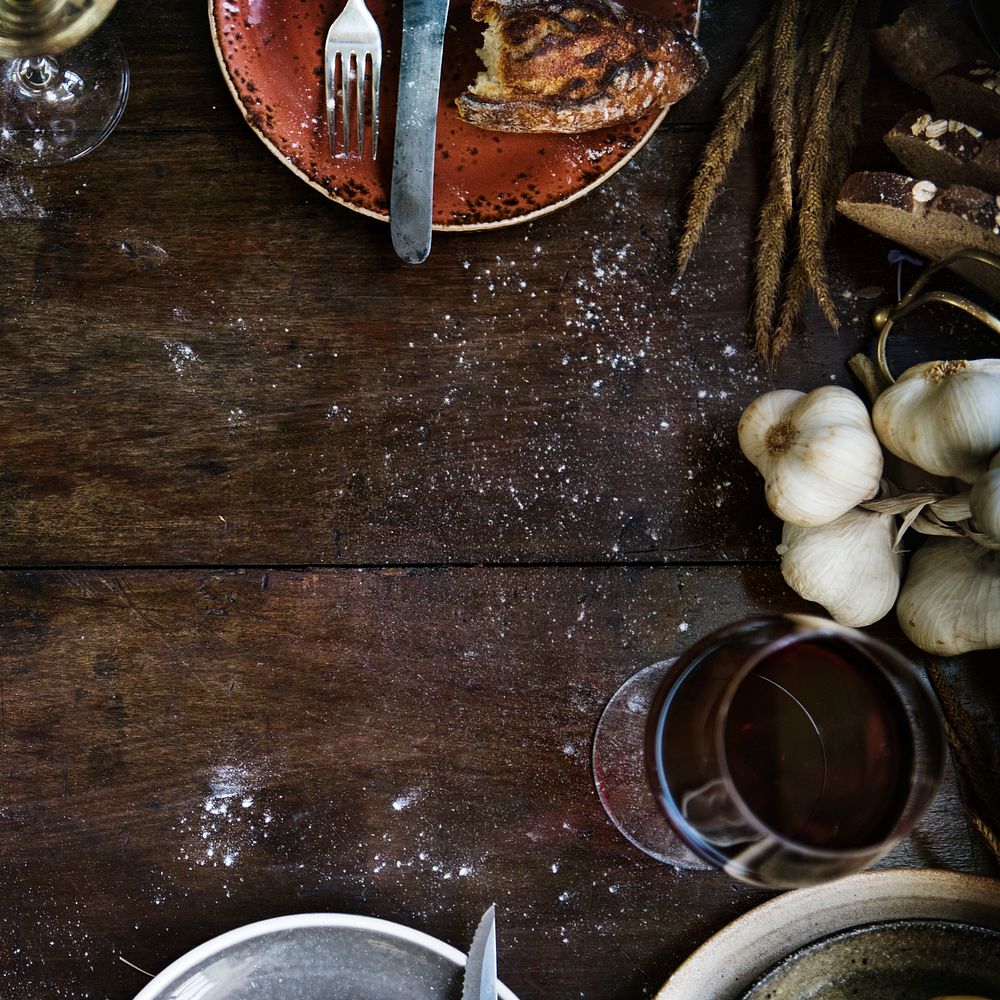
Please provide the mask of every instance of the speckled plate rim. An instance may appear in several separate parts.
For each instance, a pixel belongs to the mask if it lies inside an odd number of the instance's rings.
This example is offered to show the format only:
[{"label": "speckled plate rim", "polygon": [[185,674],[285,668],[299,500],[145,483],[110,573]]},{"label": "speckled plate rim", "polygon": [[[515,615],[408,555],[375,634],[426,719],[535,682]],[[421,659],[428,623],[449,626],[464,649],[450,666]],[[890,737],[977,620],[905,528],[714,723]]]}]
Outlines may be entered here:
[{"label": "speckled plate rim", "polygon": [[961,921],[1000,930],[1000,881],[984,877],[931,869],[888,869],[862,873],[820,886],[785,893],[749,911],[705,942],[677,969],[653,1000],[737,1000],[749,987],[791,953],[812,942],[850,927],[890,920],[921,918]]},{"label": "speckled plate rim", "polygon": [[[149,982],[133,1000],[164,1000],[166,989],[201,963],[233,946],[255,938],[296,929],[330,928],[365,931],[410,943],[444,958],[460,968],[465,968],[467,956],[459,950],[428,934],[387,920],[357,915],[334,913],[310,913],[281,916],[252,923],[224,933],[196,947],[169,965]],[[507,987],[498,983],[498,997],[502,1000],[519,1000]]]},{"label": "speckled plate rim", "polygon": [[[648,129],[620,159],[594,180],[582,188],[551,204],[526,214],[484,223],[458,224],[435,223],[432,228],[436,231],[465,232],[481,231],[512,226],[528,222],[558,210],[584,197],[611,178],[631,161],[647,144],[674,106],[669,104],[650,125]],[[208,0],[208,15],[213,47],[226,84],[244,120],[273,155],[289,170],[328,199],[346,208],[384,223],[389,223],[389,213],[378,213],[333,194],[292,163],[285,155],[252,121],[241,99],[229,73],[218,34],[215,16],[215,0]],[[695,15],[695,37],[699,34],[703,0],[697,0]]]}]

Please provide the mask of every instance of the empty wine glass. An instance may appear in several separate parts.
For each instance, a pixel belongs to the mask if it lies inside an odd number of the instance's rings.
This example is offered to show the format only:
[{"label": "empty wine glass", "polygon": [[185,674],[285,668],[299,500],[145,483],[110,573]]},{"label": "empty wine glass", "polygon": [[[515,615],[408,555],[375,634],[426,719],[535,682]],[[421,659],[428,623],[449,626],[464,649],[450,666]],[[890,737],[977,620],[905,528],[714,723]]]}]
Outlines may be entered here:
[{"label": "empty wine glass", "polygon": [[70,162],[93,150],[110,135],[123,113],[129,90],[128,60],[116,35],[107,27],[97,31],[113,7],[116,0],[0,0],[0,158],[23,165],[49,166]]},{"label": "empty wine glass", "polygon": [[776,887],[804,886],[858,871],[885,854],[910,831],[929,806],[940,783],[945,757],[943,725],[935,697],[923,676],[894,649],[862,633],[819,618],[789,615],[752,618],[717,631],[686,651],[678,660],[655,664],[629,679],[611,700],[598,725],[593,752],[594,779],[603,805],[621,832],[646,853],[680,867],[706,867],[698,859],[744,881]]}]

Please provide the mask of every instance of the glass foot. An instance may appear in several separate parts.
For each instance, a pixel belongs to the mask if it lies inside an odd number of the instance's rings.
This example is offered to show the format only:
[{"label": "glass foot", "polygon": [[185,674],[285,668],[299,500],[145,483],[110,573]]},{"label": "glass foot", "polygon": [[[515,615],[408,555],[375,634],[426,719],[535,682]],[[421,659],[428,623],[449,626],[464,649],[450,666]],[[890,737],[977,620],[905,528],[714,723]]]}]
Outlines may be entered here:
[{"label": "glass foot", "polygon": [[107,138],[118,123],[124,110],[129,90],[129,74],[127,58],[119,40],[110,28],[105,27],[79,45],[59,55],[9,59],[0,64],[0,158],[22,165],[42,167],[66,163],[86,155]]},{"label": "glass foot", "polygon": [[628,841],[654,859],[684,870],[710,870],[710,866],[689,850],[674,834],[658,806],[648,782],[645,765],[645,728],[653,695],[675,660],[669,659],[652,664],[629,678],[612,697],[599,720],[594,739],[592,761],[595,784],[601,802],[613,824]]}]

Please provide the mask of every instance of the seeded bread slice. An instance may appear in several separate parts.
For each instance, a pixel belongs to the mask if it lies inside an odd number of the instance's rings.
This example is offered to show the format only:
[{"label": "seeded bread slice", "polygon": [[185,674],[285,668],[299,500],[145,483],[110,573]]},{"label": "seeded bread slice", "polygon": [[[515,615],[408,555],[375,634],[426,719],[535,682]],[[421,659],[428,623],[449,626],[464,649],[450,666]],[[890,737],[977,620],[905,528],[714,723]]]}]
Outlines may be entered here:
[{"label": "seeded bread slice", "polygon": [[1000,134],[1000,67],[979,61],[940,74],[927,82],[925,89],[937,114],[944,117],[973,122],[988,134]]},{"label": "seeded bread slice", "polygon": [[923,111],[915,111],[904,116],[885,136],[885,143],[907,170],[917,177],[929,178],[938,184],[960,183],[978,187],[995,194],[1000,193],[1000,140],[986,140],[980,130],[955,119],[937,118]]},{"label": "seeded bread slice", "polygon": [[[939,260],[959,249],[971,247],[1000,254],[1000,198],[973,187],[959,184],[938,188],[933,182],[886,172],[863,172],[850,175],[841,189],[837,203],[838,210],[848,218],[931,260]],[[976,262],[960,262],[953,269],[1000,301],[1000,272]]]}]

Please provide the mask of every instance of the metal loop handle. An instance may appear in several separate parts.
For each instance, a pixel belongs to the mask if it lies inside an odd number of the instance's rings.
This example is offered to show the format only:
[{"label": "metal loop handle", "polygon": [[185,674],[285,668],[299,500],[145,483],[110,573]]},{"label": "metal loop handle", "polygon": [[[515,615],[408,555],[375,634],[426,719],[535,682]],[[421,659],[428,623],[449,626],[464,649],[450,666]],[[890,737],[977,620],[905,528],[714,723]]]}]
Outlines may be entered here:
[{"label": "metal loop handle", "polygon": [[961,260],[973,260],[1000,271],[1000,256],[981,250],[969,248],[957,251],[925,269],[896,306],[879,308],[873,315],[873,323],[878,333],[876,348],[876,359],[881,373],[890,384],[895,382],[886,358],[886,342],[895,322],[920,306],[932,302],[938,302],[953,306],[982,322],[995,333],[1000,335],[1000,319],[988,310],[971,300],[947,291],[931,291],[923,294],[919,293],[937,272]]}]

